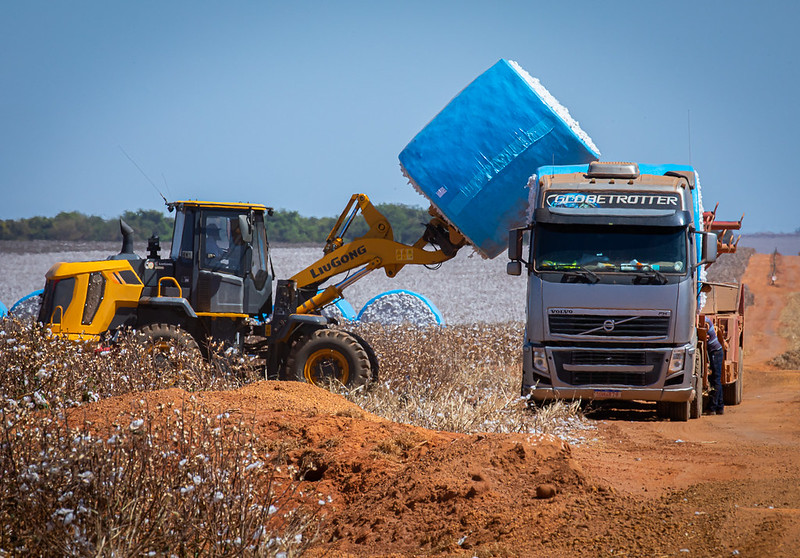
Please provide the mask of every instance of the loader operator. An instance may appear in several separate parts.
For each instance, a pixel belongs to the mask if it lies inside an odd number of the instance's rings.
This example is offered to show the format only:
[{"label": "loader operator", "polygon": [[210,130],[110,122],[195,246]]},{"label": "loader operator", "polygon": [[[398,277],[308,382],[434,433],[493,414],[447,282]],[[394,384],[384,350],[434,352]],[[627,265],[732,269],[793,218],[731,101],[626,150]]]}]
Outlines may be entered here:
[{"label": "loader operator", "polygon": [[708,409],[708,414],[721,415],[724,413],[724,402],[722,386],[722,370],[724,358],[724,347],[718,336],[713,323],[710,318],[706,317],[705,320],[708,327],[707,342],[707,348],[711,369],[711,374],[709,379],[712,390],[710,403]]},{"label": "loader operator", "polygon": [[206,228],[204,258],[203,268],[232,273],[238,275],[241,271],[241,264],[244,253],[244,243],[239,226],[238,220],[230,219],[228,229],[232,232],[224,240],[220,238],[220,226],[214,223],[207,223]]}]

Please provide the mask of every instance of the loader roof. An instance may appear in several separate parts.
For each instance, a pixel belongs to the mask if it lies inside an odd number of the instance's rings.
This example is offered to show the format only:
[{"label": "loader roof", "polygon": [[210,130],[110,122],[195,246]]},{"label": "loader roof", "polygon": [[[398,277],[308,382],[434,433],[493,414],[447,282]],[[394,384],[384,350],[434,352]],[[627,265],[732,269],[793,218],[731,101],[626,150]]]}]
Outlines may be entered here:
[{"label": "loader roof", "polygon": [[175,201],[168,204],[170,210],[177,208],[180,209],[184,207],[204,208],[209,209],[230,209],[241,210],[243,209],[259,211],[266,211],[270,208],[262,204],[256,204],[244,202],[218,202],[194,200],[184,200],[180,201]]}]

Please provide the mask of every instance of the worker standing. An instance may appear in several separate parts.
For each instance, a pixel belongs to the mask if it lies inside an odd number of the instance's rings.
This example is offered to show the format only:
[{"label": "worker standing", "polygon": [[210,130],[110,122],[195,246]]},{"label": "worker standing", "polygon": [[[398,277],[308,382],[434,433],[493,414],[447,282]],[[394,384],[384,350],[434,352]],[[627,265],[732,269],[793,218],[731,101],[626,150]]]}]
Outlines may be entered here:
[{"label": "worker standing", "polygon": [[708,409],[708,414],[720,415],[724,413],[724,402],[722,384],[722,370],[724,359],[724,347],[718,336],[712,320],[707,316],[705,320],[708,327],[707,342],[707,351],[709,358],[711,370],[710,383],[712,389],[711,396],[711,400]]}]

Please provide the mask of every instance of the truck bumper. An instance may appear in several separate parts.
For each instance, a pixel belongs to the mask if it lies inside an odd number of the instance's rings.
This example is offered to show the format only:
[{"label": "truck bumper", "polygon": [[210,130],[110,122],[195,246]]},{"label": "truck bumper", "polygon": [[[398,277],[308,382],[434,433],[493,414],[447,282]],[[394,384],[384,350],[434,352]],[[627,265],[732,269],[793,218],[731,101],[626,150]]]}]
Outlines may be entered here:
[{"label": "truck bumper", "polygon": [[[691,343],[679,347],[611,348],[574,346],[545,347],[526,344],[523,353],[523,377],[522,394],[538,401],[557,399],[607,400],[612,399],[675,402],[684,402],[692,400],[694,396],[693,370],[694,366],[694,347]],[[672,359],[680,352],[683,356],[683,362],[675,361],[676,367],[672,368]]]},{"label": "truck bumper", "polygon": [[643,389],[615,386],[595,386],[578,388],[570,387],[536,387],[528,388],[528,393],[533,400],[540,401],[562,399],[574,400],[578,399],[587,400],[607,400],[612,399],[630,401],[636,400],[649,401],[685,402],[691,400],[694,395],[693,387],[674,389]]}]

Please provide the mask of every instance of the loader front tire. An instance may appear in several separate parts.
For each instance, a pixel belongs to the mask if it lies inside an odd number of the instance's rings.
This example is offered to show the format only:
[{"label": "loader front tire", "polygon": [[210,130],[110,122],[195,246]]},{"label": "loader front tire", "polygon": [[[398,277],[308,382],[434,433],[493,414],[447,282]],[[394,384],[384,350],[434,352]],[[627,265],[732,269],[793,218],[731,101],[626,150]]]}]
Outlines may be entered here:
[{"label": "loader front tire", "polygon": [[359,341],[346,332],[323,328],[303,337],[295,343],[288,360],[287,365],[289,376],[301,381],[324,387],[331,381],[337,381],[352,389],[367,384],[371,376],[370,358]]},{"label": "loader front tire", "polygon": [[160,323],[143,326],[139,331],[141,341],[144,345],[154,367],[161,372],[171,372],[186,369],[203,358],[197,343],[191,334],[173,325]]}]

